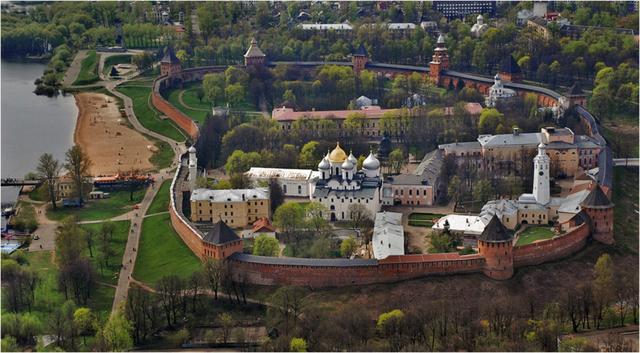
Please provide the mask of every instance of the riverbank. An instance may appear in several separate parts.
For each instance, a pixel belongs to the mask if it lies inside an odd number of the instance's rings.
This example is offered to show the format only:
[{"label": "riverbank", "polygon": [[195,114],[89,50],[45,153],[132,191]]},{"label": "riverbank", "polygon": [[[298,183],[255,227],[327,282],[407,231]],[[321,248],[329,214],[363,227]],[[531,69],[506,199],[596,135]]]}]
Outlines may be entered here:
[{"label": "riverbank", "polygon": [[78,109],[78,117],[74,134],[74,142],[81,147],[93,162],[89,173],[93,175],[106,175],[135,170],[142,172],[152,170],[153,166],[150,159],[156,149],[154,143],[138,132],[128,126],[126,118],[122,118],[114,98],[100,93],[85,92],[74,95]]}]

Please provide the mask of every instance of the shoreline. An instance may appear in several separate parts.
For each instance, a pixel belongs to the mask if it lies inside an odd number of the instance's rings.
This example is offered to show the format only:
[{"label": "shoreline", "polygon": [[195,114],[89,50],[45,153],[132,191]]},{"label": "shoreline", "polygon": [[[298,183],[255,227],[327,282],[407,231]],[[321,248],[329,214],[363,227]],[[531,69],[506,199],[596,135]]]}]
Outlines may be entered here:
[{"label": "shoreline", "polygon": [[93,92],[78,92],[73,94],[78,111],[77,117],[73,133],[73,144],[80,146],[84,152],[88,155],[92,162],[90,173],[95,176],[100,175],[109,175],[133,171],[141,173],[151,171],[154,167],[150,161],[156,147],[154,143],[146,137],[128,126],[125,119],[121,117],[115,98],[109,95]]}]

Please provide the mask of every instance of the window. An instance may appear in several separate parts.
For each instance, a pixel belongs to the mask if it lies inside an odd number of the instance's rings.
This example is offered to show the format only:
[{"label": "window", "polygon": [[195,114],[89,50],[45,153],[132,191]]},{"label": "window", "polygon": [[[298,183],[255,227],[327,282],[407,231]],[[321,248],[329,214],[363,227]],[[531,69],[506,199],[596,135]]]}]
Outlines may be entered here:
[{"label": "window", "polygon": [[286,195],[287,191],[287,185],[285,185],[287,184],[283,185],[283,191]]},{"label": "window", "polygon": [[300,185],[298,185],[298,194],[301,194],[302,188],[302,186]]}]

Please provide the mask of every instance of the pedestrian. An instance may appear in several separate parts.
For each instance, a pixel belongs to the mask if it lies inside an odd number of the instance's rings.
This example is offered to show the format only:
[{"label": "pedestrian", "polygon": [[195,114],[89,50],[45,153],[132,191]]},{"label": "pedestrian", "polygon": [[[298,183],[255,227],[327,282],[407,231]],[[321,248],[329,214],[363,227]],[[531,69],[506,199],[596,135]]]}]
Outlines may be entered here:
[{"label": "pedestrian", "polygon": [[41,243],[40,245],[40,249],[43,249],[43,247]]}]

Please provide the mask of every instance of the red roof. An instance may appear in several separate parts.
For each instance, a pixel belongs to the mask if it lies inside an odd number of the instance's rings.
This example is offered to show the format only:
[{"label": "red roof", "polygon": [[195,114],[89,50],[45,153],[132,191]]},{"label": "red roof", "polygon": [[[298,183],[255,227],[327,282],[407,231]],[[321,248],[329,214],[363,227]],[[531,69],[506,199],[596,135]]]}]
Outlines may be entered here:
[{"label": "red roof", "polygon": [[253,224],[252,232],[256,233],[257,232],[275,232],[275,228],[272,225],[268,218],[263,217],[256,220]]},{"label": "red roof", "polygon": [[[465,108],[467,112],[468,113],[472,115],[480,115],[483,109],[480,103],[465,103]],[[445,115],[449,116],[453,116],[454,114],[454,107],[445,107],[444,109],[443,107],[444,113]]]},{"label": "red roof", "polygon": [[315,119],[323,119],[328,118],[344,120],[351,114],[357,113],[362,115],[366,118],[380,118],[387,112],[393,112],[398,109],[382,109],[378,106],[366,106],[359,110],[342,110],[320,111],[304,111],[296,112],[291,108],[282,107],[274,109],[272,112],[272,119],[279,121],[299,120],[304,118]]}]

